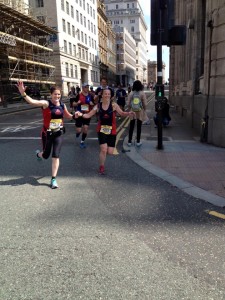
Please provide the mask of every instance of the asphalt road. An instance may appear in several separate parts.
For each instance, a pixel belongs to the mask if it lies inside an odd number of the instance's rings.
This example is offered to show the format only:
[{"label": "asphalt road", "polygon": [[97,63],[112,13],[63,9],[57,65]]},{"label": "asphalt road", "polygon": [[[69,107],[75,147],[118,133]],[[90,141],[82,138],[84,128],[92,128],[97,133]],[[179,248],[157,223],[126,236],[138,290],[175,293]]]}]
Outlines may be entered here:
[{"label": "asphalt road", "polygon": [[95,124],[91,125],[87,141],[88,148],[81,150],[75,140],[73,123],[67,121],[61,158],[61,163],[58,177],[59,189],[51,190],[49,186],[51,171],[51,160],[39,162],[35,159],[34,152],[40,145],[41,114],[39,109],[0,117],[0,152],[1,156],[0,173],[0,223],[1,227],[0,244],[0,299],[6,300],[11,299],[53,300],[74,299],[213,299],[225,299],[225,272],[224,255],[225,249],[224,220],[214,218],[206,213],[207,210],[214,210],[213,206],[185,194],[179,190],[144,170],[128,158],[121,150],[122,143],[118,144],[118,155],[107,158],[106,168],[108,172],[106,176],[97,175],[98,163],[98,146],[95,130]]}]

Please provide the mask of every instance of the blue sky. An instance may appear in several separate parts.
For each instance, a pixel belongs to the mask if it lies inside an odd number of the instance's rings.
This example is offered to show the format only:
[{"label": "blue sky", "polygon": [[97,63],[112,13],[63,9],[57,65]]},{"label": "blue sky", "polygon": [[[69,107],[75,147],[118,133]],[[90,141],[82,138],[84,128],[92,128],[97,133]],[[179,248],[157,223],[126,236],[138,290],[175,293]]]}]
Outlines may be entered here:
[{"label": "blue sky", "polygon": [[[148,30],[146,34],[147,41],[148,47],[148,51],[149,55],[148,59],[157,61],[157,47],[155,46],[151,46],[150,43],[150,4],[151,0],[139,0],[139,2],[142,8],[147,26],[148,26]],[[169,47],[163,46],[162,53],[162,58],[166,65],[165,74],[165,80],[168,80],[169,76]]]}]

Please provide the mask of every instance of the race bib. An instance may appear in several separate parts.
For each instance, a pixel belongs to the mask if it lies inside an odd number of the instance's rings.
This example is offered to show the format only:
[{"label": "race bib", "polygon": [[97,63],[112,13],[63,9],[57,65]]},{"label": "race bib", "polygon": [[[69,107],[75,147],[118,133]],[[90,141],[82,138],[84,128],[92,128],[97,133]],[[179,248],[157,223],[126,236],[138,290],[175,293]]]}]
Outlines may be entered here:
[{"label": "race bib", "polygon": [[112,127],[112,126],[105,125],[101,125],[101,127],[100,132],[101,132],[108,135],[111,133]]},{"label": "race bib", "polygon": [[53,130],[54,131],[59,130],[62,126],[62,119],[51,119],[50,122],[49,129]]},{"label": "race bib", "polygon": [[89,111],[89,106],[90,105],[84,104],[82,105],[81,106],[81,110],[84,111]]}]

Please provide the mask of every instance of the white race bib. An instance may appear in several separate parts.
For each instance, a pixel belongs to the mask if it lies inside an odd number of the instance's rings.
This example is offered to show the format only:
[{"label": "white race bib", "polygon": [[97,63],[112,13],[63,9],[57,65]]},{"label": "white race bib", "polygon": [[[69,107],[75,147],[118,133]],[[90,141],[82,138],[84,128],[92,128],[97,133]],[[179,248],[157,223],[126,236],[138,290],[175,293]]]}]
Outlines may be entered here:
[{"label": "white race bib", "polygon": [[88,104],[84,104],[82,105],[81,106],[81,110],[84,111],[89,111],[89,105]]},{"label": "white race bib", "polygon": [[105,125],[101,125],[101,127],[100,132],[101,132],[108,135],[111,134],[112,126]]},{"label": "white race bib", "polygon": [[62,119],[51,119],[50,122],[49,129],[54,131],[59,130],[62,126]]}]

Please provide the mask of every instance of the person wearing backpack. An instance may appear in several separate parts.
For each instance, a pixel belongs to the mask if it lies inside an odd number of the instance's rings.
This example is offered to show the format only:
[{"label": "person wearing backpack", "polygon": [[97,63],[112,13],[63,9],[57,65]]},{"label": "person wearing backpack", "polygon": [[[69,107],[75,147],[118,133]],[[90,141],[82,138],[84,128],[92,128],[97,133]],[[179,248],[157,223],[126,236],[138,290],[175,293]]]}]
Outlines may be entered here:
[{"label": "person wearing backpack", "polygon": [[147,102],[145,93],[143,91],[143,86],[141,82],[142,81],[137,80],[135,81],[134,81],[131,93],[128,96],[128,108],[135,113],[135,116],[131,118],[129,131],[128,144],[126,145],[131,146],[132,144],[132,138],[136,120],[137,120],[137,129],[136,146],[139,147],[142,145],[141,140],[140,142],[141,136],[142,123],[146,116],[146,112]]}]

